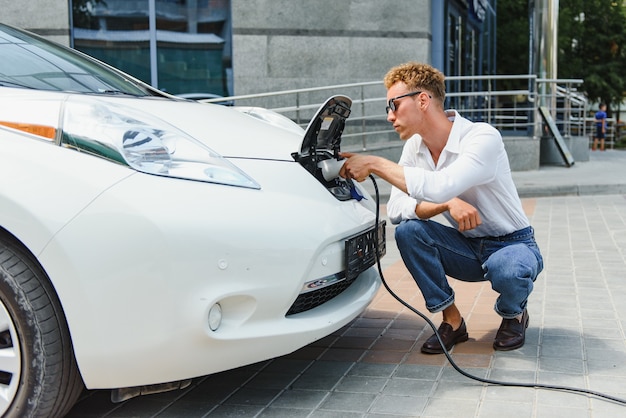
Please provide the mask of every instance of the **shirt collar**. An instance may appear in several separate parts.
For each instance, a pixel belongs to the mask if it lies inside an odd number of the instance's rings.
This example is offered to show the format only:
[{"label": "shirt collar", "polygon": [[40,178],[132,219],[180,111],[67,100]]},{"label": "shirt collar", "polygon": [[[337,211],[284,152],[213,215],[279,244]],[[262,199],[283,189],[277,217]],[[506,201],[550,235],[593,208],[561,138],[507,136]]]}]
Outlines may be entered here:
[{"label": "shirt collar", "polygon": [[463,123],[463,119],[456,110],[447,110],[446,114],[449,120],[453,122],[452,128],[449,135],[448,140],[444,148],[443,152],[449,152],[453,153],[458,154],[460,149],[460,143],[462,127]]}]

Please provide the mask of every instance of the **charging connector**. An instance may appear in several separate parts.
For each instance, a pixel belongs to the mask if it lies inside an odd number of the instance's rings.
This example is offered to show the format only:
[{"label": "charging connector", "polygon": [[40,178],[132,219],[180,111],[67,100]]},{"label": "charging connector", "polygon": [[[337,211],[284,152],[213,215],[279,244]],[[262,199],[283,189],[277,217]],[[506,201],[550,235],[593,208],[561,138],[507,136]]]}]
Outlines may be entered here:
[{"label": "charging connector", "polygon": [[[455,370],[467,378],[486,384],[490,385],[514,387],[520,387],[551,390],[562,391],[593,396],[612,401],[626,406],[626,399],[619,398],[603,393],[585,389],[572,387],[534,383],[512,382],[492,380],[473,375],[460,368],[455,362],[446,348],[439,334],[436,326],[426,315],[415,308],[396,294],[388,285],[384,277],[380,260],[377,256],[376,263],[383,286],[397,301],[426,321],[428,325],[432,328],[441,346],[448,361]],[[378,186],[373,175],[369,175],[375,190],[376,207],[375,225],[378,225],[380,216],[380,196]],[[378,254],[378,236],[376,236],[374,242],[377,247],[375,253]]]},{"label": "charging connector", "polygon": [[334,158],[330,158],[318,162],[317,166],[321,170],[323,178],[327,181],[331,181],[339,177],[339,173],[344,164],[346,159],[338,160]]}]

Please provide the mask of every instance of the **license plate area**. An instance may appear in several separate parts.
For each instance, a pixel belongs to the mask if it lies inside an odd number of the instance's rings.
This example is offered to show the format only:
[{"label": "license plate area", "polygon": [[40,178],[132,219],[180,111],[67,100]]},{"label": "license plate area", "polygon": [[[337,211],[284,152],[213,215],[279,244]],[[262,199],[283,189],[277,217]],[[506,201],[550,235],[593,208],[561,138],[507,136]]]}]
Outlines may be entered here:
[{"label": "license plate area", "polygon": [[[382,257],[386,254],[385,233],[386,221],[382,220],[377,226],[349,239],[345,243],[346,271],[346,280],[354,280],[360,274],[376,263],[376,247],[378,247],[378,256]],[[378,245],[376,245],[376,237],[378,237]]]}]

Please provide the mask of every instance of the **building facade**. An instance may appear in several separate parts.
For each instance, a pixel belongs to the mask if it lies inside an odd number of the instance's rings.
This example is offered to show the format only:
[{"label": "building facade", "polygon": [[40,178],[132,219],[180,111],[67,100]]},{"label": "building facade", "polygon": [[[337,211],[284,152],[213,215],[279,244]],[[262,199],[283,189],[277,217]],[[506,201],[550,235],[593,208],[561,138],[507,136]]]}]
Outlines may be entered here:
[{"label": "building facade", "polygon": [[[76,48],[113,65],[161,89],[174,94],[235,95],[380,80],[391,66],[411,60],[431,63],[448,75],[495,75],[495,44],[496,0],[396,0],[389,2],[374,0],[318,0],[314,2],[302,0],[31,0],[27,3],[1,0],[3,22],[35,32],[57,42]],[[472,86],[450,85],[448,91],[461,91]]]}]

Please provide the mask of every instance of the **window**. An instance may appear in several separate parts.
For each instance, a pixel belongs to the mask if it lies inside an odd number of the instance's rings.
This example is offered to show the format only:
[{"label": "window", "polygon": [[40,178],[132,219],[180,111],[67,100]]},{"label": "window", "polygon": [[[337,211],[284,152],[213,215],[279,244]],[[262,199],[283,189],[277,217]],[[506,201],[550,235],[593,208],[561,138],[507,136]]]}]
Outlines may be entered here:
[{"label": "window", "polygon": [[73,47],[120,69],[164,91],[174,94],[215,94],[228,97],[232,91],[230,0],[72,0],[72,43]]}]

